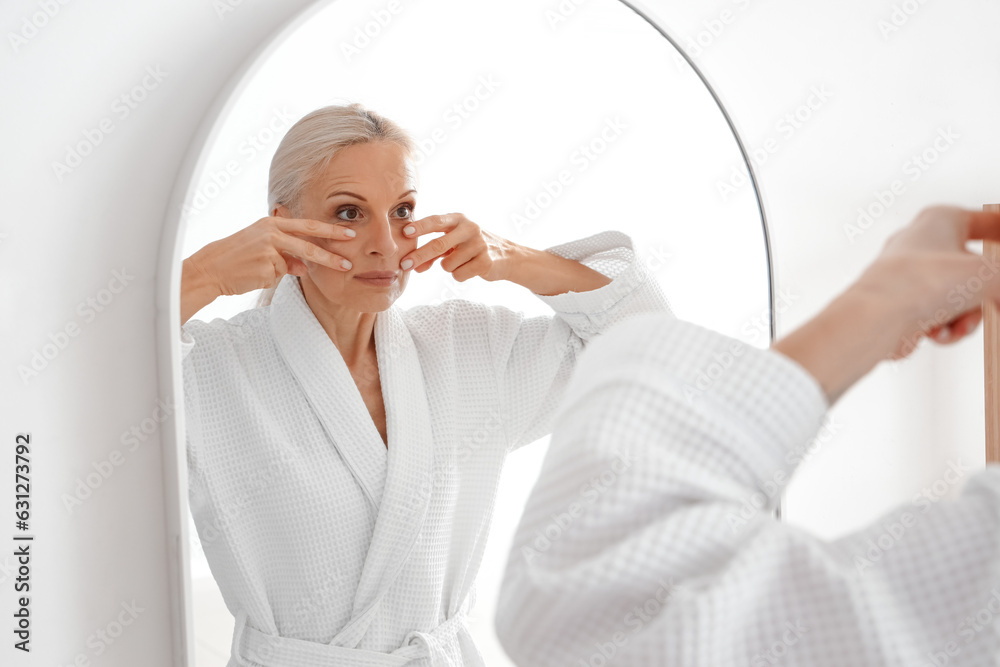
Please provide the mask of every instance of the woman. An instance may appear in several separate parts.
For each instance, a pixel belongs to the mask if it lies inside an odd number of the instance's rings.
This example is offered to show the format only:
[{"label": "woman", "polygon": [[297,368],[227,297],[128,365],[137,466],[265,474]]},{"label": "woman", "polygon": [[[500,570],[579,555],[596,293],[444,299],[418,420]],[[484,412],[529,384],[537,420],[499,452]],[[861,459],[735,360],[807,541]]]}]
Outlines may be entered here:
[{"label": "woman", "polygon": [[[650,312],[611,329],[585,353],[564,398],[546,460],[516,533],[496,612],[498,636],[513,659],[523,667],[599,665],[685,667],[745,665],[794,667],[981,666],[1000,664],[1000,466],[974,471],[968,462],[949,461],[920,495],[853,533],[828,541],[772,516],[781,493],[799,465],[830,433],[817,437],[828,411],[853,384],[883,360],[908,357],[923,336],[946,345],[972,334],[982,317],[982,303],[1000,302],[1000,265],[966,249],[968,240],[1000,240],[1000,214],[938,206],[925,209],[911,225],[891,235],[878,259],[819,315],[763,351],[691,323]],[[730,362],[701,392],[689,392],[703,369],[720,366],[727,354]],[[581,498],[581,487],[595,477],[609,482],[594,499]],[[962,489],[956,500],[945,500],[940,486]],[[576,503],[571,524],[554,521]]]},{"label": "woman", "polygon": [[[550,432],[552,415],[584,343],[617,322],[641,312],[671,312],[665,297],[637,259],[628,236],[613,230],[540,251],[496,237],[458,213],[416,219],[412,140],[394,123],[356,104],[321,108],[298,121],[281,141],[271,165],[268,201],[271,215],[228,237],[209,244],[184,261],[182,276],[182,348],[191,508],[208,561],[236,623],[229,665],[480,665],[484,663],[464,623],[488,532],[500,470],[507,453]],[[508,280],[528,288],[554,309],[556,315],[527,318],[507,308],[459,300],[403,310],[394,305],[413,270],[423,273],[437,260],[458,279]],[[207,323],[188,318],[220,294],[236,294],[267,287],[259,307]],[[428,232],[445,233],[418,248],[417,237]]]}]

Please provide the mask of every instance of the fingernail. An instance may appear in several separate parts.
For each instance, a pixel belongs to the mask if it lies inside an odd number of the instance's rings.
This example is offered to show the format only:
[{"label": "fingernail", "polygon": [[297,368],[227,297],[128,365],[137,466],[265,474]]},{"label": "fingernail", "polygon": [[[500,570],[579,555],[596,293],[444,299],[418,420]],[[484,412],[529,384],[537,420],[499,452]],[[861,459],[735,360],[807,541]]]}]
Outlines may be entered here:
[{"label": "fingernail", "polygon": [[356,236],[356,232],[354,230],[350,229],[344,229],[344,234],[347,236],[352,238]]},{"label": "fingernail", "polygon": [[341,266],[345,269],[349,269],[352,267],[352,263],[348,260],[344,259],[341,262]]},{"label": "fingernail", "polygon": [[413,265],[413,261],[410,259],[406,259],[401,263],[401,267],[403,270],[407,270]]},{"label": "fingernail", "polygon": [[408,234],[413,234],[415,231],[415,227],[411,225],[409,225],[403,229],[404,233],[410,235]]}]

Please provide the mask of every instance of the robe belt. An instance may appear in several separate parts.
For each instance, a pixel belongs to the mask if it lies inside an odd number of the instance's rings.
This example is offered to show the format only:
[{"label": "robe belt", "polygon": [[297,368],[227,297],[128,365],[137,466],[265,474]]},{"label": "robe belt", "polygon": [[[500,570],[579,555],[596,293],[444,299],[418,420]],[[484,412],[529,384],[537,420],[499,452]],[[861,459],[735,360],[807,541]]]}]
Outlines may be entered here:
[{"label": "robe belt", "polygon": [[465,627],[466,609],[458,613],[428,632],[412,631],[405,637],[403,645],[390,653],[348,648],[306,640],[267,634],[256,629],[246,622],[246,613],[243,609],[237,614],[232,645],[232,653],[237,665],[276,667],[400,667],[415,662],[433,667],[454,667],[446,651],[447,647],[457,642],[457,633]]}]

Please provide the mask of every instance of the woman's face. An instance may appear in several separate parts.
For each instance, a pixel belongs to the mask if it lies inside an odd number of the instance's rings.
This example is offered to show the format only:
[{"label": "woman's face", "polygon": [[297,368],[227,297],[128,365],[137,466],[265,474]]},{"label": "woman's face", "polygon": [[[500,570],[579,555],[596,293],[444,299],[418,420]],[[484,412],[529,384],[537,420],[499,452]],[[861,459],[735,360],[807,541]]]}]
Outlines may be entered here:
[{"label": "woman's face", "polygon": [[[404,290],[410,271],[401,271],[399,264],[403,257],[417,247],[417,238],[406,238],[402,229],[415,219],[413,213],[416,203],[415,176],[412,164],[405,156],[404,149],[394,142],[378,141],[353,145],[340,150],[324,171],[314,175],[303,190],[295,216],[284,206],[278,206],[278,215],[311,219],[344,225],[356,231],[356,237],[343,241],[309,237],[310,241],[351,261],[353,267],[346,272],[306,260],[308,277],[329,302],[361,312],[378,312],[388,309]],[[376,272],[394,272],[395,277],[390,284],[383,285],[363,280],[358,276]]]}]

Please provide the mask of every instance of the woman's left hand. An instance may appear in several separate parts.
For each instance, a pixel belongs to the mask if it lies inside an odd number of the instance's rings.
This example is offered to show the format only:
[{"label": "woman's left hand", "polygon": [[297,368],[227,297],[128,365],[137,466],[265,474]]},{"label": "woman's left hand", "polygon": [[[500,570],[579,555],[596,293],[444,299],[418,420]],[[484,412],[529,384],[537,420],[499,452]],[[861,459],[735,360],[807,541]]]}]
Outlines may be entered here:
[{"label": "woman's left hand", "polygon": [[401,261],[400,268],[404,270],[412,269],[419,273],[428,270],[437,258],[442,257],[441,268],[451,273],[456,280],[462,282],[477,275],[488,281],[507,280],[511,262],[519,245],[484,230],[460,213],[432,215],[412,222],[404,228],[404,234],[409,238],[415,238],[423,234],[434,232],[444,232],[443,236],[437,237],[405,256]]}]

